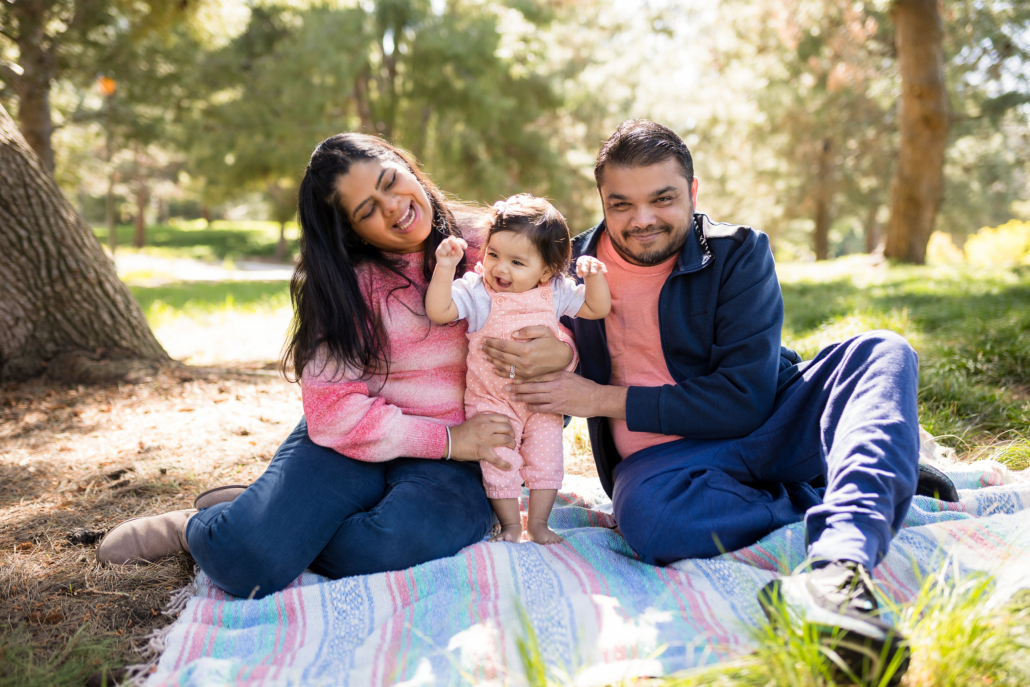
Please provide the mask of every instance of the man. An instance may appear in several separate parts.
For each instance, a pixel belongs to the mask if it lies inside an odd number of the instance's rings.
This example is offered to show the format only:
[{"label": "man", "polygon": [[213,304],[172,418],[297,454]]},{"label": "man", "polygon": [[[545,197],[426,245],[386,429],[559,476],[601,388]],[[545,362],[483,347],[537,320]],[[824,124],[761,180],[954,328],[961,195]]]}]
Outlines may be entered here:
[{"label": "man", "polygon": [[823,629],[858,676],[878,676],[893,658],[898,679],[907,666],[908,650],[898,633],[879,618],[868,572],[883,558],[910,505],[918,477],[917,356],[903,338],[890,332],[872,332],[824,349],[814,360],[802,363],[796,353],[780,346],[783,306],[767,236],[748,227],[716,223],[695,210],[698,186],[687,145],[670,129],[647,120],[624,122],[597,154],[595,175],[605,221],[574,239],[575,255],[595,255],[607,265],[613,307],[604,321],[572,320],[564,323],[575,333],[581,357],[580,376],[564,373],[512,386],[518,400],[529,402],[531,410],[587,417],[592,448],[601,482],[613,501],[616,521],[627,542],[644,561],[661,566],[683,558],[708,557],[751,544],[779,527],[804,519],[808,537],[809,567],[805,572],[779,579],[762,590],[759,598],[771,619],[784,605],[793,617],[813,622]]}]

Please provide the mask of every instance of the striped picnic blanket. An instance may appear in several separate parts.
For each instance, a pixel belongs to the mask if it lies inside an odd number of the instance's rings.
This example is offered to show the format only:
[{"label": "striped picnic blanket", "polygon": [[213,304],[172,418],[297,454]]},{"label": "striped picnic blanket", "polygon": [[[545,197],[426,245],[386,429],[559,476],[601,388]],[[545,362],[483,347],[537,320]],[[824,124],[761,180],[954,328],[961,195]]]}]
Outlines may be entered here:
[{"label": "striped picnic blanket", "polygon": [[[709,560],[686,560],[665,568],[642,564],[612,527],[611,504],[595,480],[568,476],[550,522],[566,539],[561,545],[479,543],[453,556],[401,571],[331,581],[307,572],[281,593],[250,601],[225,595],[202,572],[182,599],[186,602],[176,622],[154,641],[161,654],[141,679],[147,685],[331,685],[354,686],[405,685],[526,684],[516,645],[529,619],[547,663],[558,678],[579,685],[607,684],[632,676],[656,676],[732,657],[750,648],[747,630],[761,615],[755,593],[778,572],[803,563],[805,531],[800,523],[776,531],[751,547]],[[886,596],[903,601],[919,588],[920,576],[937,570],[949,558],[959,569],[988,571],[996,576],[995,599],[1003,600],[1030,582],[1030,481],[997,463],[986,461],[946,469],[961,490],[962,502],[951,504],[916,496],[902,531],[874,575]]]}]

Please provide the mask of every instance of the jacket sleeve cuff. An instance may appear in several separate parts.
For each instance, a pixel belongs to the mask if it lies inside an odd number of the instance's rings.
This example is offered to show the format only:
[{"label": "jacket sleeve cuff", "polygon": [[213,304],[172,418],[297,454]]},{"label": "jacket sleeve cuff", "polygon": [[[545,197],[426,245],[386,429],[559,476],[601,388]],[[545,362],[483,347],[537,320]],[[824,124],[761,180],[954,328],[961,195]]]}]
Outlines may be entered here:
[{"label": "jacket sleeve cuff", "polygon": [[660,414],[660,399],[662,387],[629,386],[627,394],[626,405],[626,416],[627,428],[631,431],[664,434]]}]

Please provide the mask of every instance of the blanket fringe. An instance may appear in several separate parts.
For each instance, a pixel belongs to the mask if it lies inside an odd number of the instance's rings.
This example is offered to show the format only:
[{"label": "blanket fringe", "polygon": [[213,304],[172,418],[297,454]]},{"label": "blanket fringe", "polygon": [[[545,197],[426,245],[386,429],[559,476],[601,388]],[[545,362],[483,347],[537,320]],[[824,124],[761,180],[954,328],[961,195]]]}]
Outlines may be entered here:
[{"label": "blanket fringe", "polygon": [[[156,670],[159,660],[165,649],[167,638],[174,626],[174,621],[142,637],[146,643],[140,650],[142,663],[126,666],[126,673],[122,681],[118,682],[116,687],[142,687],[152,673]],[[162,611],[162,615],[177,618],[185,608],[191,598],[196,595],[197,589],[196,578],[200,571],[199,566],[195,565],[193,578],[188,584],[172,593],[169,601]]]}]

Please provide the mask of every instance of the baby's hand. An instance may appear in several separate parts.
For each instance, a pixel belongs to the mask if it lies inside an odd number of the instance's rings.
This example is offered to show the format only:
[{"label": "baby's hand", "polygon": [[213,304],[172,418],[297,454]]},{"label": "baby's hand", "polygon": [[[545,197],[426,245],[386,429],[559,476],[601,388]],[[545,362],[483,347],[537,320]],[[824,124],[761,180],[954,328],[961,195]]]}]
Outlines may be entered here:
[{"label": "baby's hand", "polygon": [[446,237],[436,250],[437,263],[441,266],[450,269],[455,268],[461,260],[468,245],[465,240],[455,237]]},{"label": "baby's hand", "polygon": [[604,263],[593,257],[584,255],[579,258],[576,263],[576,273],[579,278],[585,278],[590,276],[594,276],[607,273],[607,269]]}]

